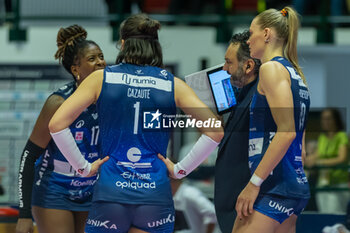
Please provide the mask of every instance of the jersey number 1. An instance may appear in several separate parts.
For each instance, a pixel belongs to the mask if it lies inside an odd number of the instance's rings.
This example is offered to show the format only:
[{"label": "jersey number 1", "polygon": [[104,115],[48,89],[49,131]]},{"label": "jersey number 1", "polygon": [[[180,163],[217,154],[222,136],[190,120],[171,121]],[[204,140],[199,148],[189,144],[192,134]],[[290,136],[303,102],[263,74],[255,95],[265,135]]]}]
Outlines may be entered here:
[{"label": "jersey number 1", "polygon": [[133,105],[135,109],[134,122],[134,126],[133,133],[136,134],[137,134],[138,130],[139,115],[140,109],[140,102],[137,102]]}]

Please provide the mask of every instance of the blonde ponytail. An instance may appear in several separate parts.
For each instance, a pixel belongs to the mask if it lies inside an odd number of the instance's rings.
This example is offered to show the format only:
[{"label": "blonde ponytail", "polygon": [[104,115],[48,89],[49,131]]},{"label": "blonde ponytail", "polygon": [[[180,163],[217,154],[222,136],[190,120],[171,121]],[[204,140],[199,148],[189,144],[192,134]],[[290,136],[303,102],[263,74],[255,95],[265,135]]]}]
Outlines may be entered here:
[{"label": "blonde ponytail", "polygon": [[263,28],[273,28],[277,31],[277,36],[284,41],[284,49],[283,53],[284,57],[288,59],[301,77],[306,85],[305,77],[298,63],[297,50],[297,45],[298,29],[300,24],[298,15],[296,11],[291,7],[285,7],[280,11],[273,9],[269,9],[261,13],[257,16],[258,24]]},{"label": "blonde ponytail", "polygon": [[297,12],[290,7],[286,7],[282,10],[285,10],[287,13],[287,17],[286,15],[287,20],[288,30],[288,36],[287,36],[284,48],[284,56],[291,62],[293,66],[297,71],[303,80],[306,85],[306,80],[301,68],[299,65],[298,61],[297,50],[297,45],[298,31],[300,24]]}]

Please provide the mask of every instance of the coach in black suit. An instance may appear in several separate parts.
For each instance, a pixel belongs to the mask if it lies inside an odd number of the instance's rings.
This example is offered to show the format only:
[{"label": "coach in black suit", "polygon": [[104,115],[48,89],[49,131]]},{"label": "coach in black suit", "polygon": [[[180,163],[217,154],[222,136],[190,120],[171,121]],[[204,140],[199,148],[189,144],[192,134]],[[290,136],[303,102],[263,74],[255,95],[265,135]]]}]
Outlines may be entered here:
[{"label": "coach in black suit", "polygon": [[249,47],[246,43],[249,37],[249,31],[235,34],[231,39],[225,55],[225,64],[223,68],[231,75],[231,85],[241,88],[237,98],[237,104],[232,110],[224,128],[225,132],[223,140],[219,146],[218,155],[215,167],[215,186],[214,201],[218,222],[222,233],[231,233],[236,215],[235,207],[237,198],[240,193],[249,181],[251,176],[248,164],[249,117],[249,108],[253,94],[256,90],[258,73],[261,62],[250,57]]}]

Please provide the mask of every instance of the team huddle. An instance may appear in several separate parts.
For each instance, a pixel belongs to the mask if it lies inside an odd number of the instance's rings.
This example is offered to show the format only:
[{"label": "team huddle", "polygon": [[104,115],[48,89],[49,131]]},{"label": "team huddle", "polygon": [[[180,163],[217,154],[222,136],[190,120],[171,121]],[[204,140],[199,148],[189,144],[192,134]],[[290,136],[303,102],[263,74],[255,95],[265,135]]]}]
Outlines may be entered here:
[{"label": "team huddle", "polygon": [[[252,22],[249,31],[241,34],[245,39],[238,43],[231,41],[227,54],[234,50],[235,63],[226,55],[224,68],[231,76],[231,84],[242,88],[236,109],[232,111],[226,126],[222,127],[218,118],[197,96],[193,90],[183,81],[164,69],[162,50],[158,38],[160,23],[143,14],[132,15],[120,24],[120,48],[115,65],[107,66],[101,48],[93,41],[87,40],[87,32],[81,26],[75,25],[60,29],[57,36],[57,50],[55,57],[75,79],[51,94],[44,105],[22,154],[19,174],[20,214],[16,229],[17,233],[33,232],[33,217],[40,233],[106,233],[110,232],[129,233],[155,232],[168,233],[174,232],[175,212],[170,179],[180,179],[191,173],[219,146],[219,153],[225,143],[229,143],[229,135],[235,128],[229,128],[230,122],[239,111],[240,104],[246,104],[247,115],[244,119],[249,128],[244,144],[245,163],[250,172],[246,177],[234,177],[244,181],[235,198],[230,204],[230,224],[221,219],[220,207],[216,206],[218,222],[223,233],[276,232],[295,232],[296,217],[304,210],[310,195],[308,183],[303,168],[304,138],[310,103],[308,88],[296,57],[296,44],[299,21],[296,12],[288,6],[281,11],[272,9],[260,13]],[[162,114],[166,116],[176,116],[178,108],[198,122],[215,122],[204,126],[195,123],[201,135],[188,154],[180,161],[174,164],[168,157],[167,150],[173,125],[164,128],[156,124]],[[245,50],[244,61],[239,63],[241,50]],[[241,77],[255,77],[248,80],[237,80]],[[226,192],[219,195],[232,195]]]}]

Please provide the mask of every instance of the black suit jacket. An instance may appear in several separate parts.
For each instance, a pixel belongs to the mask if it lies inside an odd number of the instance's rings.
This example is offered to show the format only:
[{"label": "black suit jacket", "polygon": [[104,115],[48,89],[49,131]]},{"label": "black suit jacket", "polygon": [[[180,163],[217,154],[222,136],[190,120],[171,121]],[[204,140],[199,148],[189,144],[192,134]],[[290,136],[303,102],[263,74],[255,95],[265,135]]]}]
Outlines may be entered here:
[{"label": "black suit jacket", "polygon": [[231,233],[236,216],[235,206],[237,198],[240,193],[247,184],[251,176],[248,164],[248,152],[249,130],[249,108],[252,98],[257,86],[257,80],[243,87],[238,98],[238,103],[231,113],[224,128],[225,133],[222,141],[219,147],[217,160],[215,166],[215,182],[214,201],[218,222],[222,233]]}]

